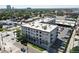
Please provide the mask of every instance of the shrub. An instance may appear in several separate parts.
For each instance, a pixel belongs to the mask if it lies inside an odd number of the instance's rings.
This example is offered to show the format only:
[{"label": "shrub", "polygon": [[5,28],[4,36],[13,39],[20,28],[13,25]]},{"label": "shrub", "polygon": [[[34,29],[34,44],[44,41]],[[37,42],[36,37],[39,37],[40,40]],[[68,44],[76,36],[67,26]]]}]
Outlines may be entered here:
[{"label": "shrub", "polygon": [[79,53],[79,46],[75,46],[77,47],[73,47],[70,52],[73,53]]}]

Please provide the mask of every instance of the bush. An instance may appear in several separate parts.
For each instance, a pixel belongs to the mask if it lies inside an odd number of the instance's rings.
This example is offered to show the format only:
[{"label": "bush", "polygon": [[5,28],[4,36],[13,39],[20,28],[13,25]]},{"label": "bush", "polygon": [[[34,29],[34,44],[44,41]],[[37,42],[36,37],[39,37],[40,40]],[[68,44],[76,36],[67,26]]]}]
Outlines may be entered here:
[{"label": "bush", "polygon": [[0,27],[0,31],[3,31],[2,27],[1,29]]},{"label": "bush", "polygon": [[28,44],[35,48],[41,51],[44,51],[45,49],[41,47],[40,47],[37,45],[30,43]]},{"label": "bush", "polygon": [[2,26],[4,25],[0,24],[0,28],[4,27]]},{"label": "bush", "polygon": [[79,46],[75,46],[77,47],[73,47],[70,52],[73,53],[79,53]]},{"label": "bush", "polygon": [[21,30],[17,28],[15,32],[16,32],[16,36],[19,37],[21,34]]}]

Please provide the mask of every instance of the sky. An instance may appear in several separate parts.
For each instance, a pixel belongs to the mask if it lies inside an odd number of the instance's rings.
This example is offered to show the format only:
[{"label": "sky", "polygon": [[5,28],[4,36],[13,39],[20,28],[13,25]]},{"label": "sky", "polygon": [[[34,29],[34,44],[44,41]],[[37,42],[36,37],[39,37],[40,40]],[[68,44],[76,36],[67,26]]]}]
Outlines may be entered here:
[{"label": "sky", "polygon": [[15,8],[25,8],[29,7],[34,8],[79,8],[79,1],[77,0],[0,0],[0,8],[6,8],[6,5],[10,5]]},{"label": "sky", "polygon": [[[19,9],[24,8],[29,8],[27,7],[34,8],[79,8],[79,5],[12,5],[10,6],[18,9],[21,8]],[[0,5],[0,10],[2,8],[6,8],[6,5]]]}]

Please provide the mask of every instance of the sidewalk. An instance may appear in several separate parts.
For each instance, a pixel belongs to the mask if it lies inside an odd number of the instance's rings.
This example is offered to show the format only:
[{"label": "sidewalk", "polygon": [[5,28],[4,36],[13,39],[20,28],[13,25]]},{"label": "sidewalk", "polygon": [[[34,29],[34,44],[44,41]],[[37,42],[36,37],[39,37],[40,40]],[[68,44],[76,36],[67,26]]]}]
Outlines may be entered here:
[{"label": "sidewalk", "polygon": [[76,30],[74,30],[72,36],[68,45],[67,51],[66,51],[68,54],[73,47],[74,42],[74,38]]}]

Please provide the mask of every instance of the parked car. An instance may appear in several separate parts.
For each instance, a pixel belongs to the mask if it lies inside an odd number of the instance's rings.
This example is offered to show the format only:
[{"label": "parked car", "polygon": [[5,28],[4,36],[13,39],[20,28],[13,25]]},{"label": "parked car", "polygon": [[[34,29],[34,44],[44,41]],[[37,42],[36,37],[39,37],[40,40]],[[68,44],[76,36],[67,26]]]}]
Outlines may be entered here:
[{"label": "parked car", "polygon": [[8,33],[6,36],[10,36]]},{"label": "parked car", "polygon": [[27,51],[23,48],[21,48],[21,51],[23,52]]}]

